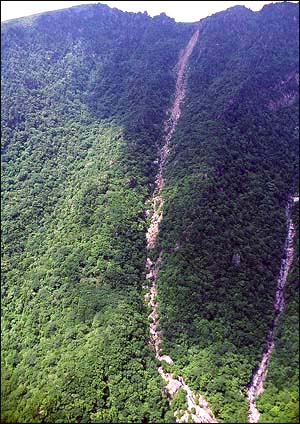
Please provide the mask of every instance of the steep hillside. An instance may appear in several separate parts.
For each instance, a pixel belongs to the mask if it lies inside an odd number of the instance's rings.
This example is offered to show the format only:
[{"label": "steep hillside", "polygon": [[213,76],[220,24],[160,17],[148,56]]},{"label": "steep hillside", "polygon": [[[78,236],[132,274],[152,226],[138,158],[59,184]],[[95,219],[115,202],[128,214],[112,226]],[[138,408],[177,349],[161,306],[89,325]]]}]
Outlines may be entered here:
[{"label": "steep hillside", "polygon": [[[265,346],[268,329],[274,317],[273,303],[286,233],[286,208],[289,197],[297,192],[298,186],[298,15],[298,6],[289,3],[266,6],[258,14],[238,6],[194,24],[177,23],[163,14],[153,18],[145,14],[124,13],[100,4],[76,7],[3,23],[2,29],[2,422],[175,422],[176,411],[185,409],[184,391],[179,390],[173,400],[162,377],[168,375],[195,394],[204,395],[217,422],[248,422],[246,389]],[[264,394],[256,401],[263,422],[297,422],[297,304],[295,298],[299,271],[294,262],[286,286],[286,307],[279,321]],[[150,288],[149,263],[155,264],[155,290],[149,307],[144,299]],[[154,344],[148,315],[156,311],[155,329],[161,350]],[[197,423],[197,404],[188,413]],[[149,238],[155,225],[155,236],[149,250]],[[174,360],[161,362],[161,355],[169,355]],[[297,205],[292,218],[297,225]]]},{"label": "steep hillside", "polygon": [[160,140],[165,113],[175,86],[174,69],[180,49],[188,40],[192,30],[163,16],[152,19],[144,15],[127,14],[98,5],[70,9],[4,24],[2,36],[3,117],[3,182],[3,238],[3,324],[2,349],[4,366],[2,376],[2,418],[5,422],[72,421],[156,421],[161,419],[164,406],[153,353],[147,346],[148,324],[141,291],[144,277],[146,221],[143,204],[150,194],[155,170],[156,140]]},{"label": "steep hillside", "polygon": [[[299,238],[295,237],[294,242],[294,247],[295,255],[292,269],[289,275],[285,292],[285,302],[286,306],[281,318],[280,324],[275,338],[275,344],[276,348],[271,358],[268,371],[264,392],[257,402],[258,409],[261,413],[260,422],[295,422],[299,421]],[[295,227],[295,234],[299,236],[299,204],[294,207],[292,217]]]},{"label": "steep hillside", "polygon": [[243,8],[234,8],[206,19],[201,26],[199,40],[192,57],[186,102],[177,131],[172,141],[166,176],[164,216],[159,236],[160,244],[164,252],[158,278],[161,323],[165,338],[165,348],[182,368],[186,377],[195,389],[206,395],[217,417],[226,422],[245,422],[247,408],[243,391],[249,380],[249,373],[258,363],[265,344],[268,327],[273,319],[273,302],[286,232],[285,211],[289,195],[297,190],[298,126],[298,7],[280,4],[266,7],[258,14]]}]

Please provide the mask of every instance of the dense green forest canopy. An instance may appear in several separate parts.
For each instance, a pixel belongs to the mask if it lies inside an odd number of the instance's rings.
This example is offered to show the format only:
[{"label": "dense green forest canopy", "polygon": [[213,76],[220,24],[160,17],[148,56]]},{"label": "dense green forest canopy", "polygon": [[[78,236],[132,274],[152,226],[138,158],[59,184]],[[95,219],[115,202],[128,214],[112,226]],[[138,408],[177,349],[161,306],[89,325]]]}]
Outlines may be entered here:
[{"label": "dense green forest canopy", "polygon": [[[162,145],[164,124],[175,90],[175,69],[178,58],[196,28],[200,28],[199,40],[189,61],[184,104],[165,169],[164,212],[154,257],[162,247],[163,255],[158,281],[159,310],[164,350],[177,360],[172,371],[183,375],[192,387],[207,398],[219,422],[247,422],[245,388],[264,348],[268,327],[273,318],[273,301],[286,232],[285,210],[289,196],[298,191],[299,157],[298,147],[299,131],[298,4],[281,3],[266,6],[257,14],[240,5],[193,24],[177,23],[163,14],[152,18],[146,14],[125,13],[100,4],[76,7],[15,20],[2,24],[2,139],[2,327],[2,422],[175,422],[172,411],[180,400],[180,393],[171,408],[163,391],[154,354],[149,344],[148,308],[144,300],[147,216],[147,203],[153,191],[157,169],[157,149]],[[298,386],[298,268],[294,264],[286,289],[286,308],[280,320],[265,391],[259,402],[263,422],[297,422]],[[296,206],[292,215],[298,229]]]},{"label": "dense green forest canopy", "polygon": [[[246,385],[250,370],[255,367],[264,348],[268,328],[273,316],[273,302],[282,251],[286,234],[286,218],[285,213],[288,197],[298,189],[298,149],[299,129],[297,96],[298,92],[298,7],[282,4],[264,8],[258,15],[244,8],[234,8],[204,20],[200,40],[192,57],[186,104],[173,141],[167,173],[165,212],[160,233],[161,245],[165,253],[159,277],[161,297],[161,321],[165,336],[167,350],[179,361],[196,389],[206,394],[219,418],[229,422],[244,422],[246,410],[243,406],[245,400],[239,389]],[[295,398],[291,407],[293,412],[299,399]],[[296,296],[296,284],[291,289]],[[294,320],[298,316],[293,309]],[[293,375],[298,375],[296,366]]]}]

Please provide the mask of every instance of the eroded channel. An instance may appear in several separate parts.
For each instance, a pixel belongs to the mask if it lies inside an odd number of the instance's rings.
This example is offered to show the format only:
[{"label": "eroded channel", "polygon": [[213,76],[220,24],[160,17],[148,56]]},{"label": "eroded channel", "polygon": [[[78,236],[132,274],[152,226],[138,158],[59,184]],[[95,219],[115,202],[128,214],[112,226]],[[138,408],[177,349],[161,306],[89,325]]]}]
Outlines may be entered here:
[{"label": "eroded channel", "polygon": [[[174,100],[170,112],[170,117],[164,124],[165,133],[163,145],[159,152],[159,167],[156,179],[154,193],[152,199],[152,214],[150,224],[146,235],[148,252],[156,246],[156,241],[159,230],[159,225],[163,217],[163,204],[162,191],[165,184],[163,173],[165,165],[170,149],[170,141],[175,131],[176,126],[181,113],[181,108],[185,95],[186,73],[189,58],[198,39],[199,33],[199,28],[194,33],[180,57],[176,67],[176,88]],[[176,411],[175,416],[177,422],[187,422],[202,423],[217,423],[206,401],[201,395],[197,395],[188,387],[183,378],[179,376],[175,378],[172,373],[164,372],[163,367],[159,366],[158,371],[165,383],[165,389],[171,400],[179,389],[183,389],[186,393],[187,405],[186,410]],[[173,361],[171,357],[167,355],[162,355],[160,347],[161,341],[161,336],[158,330],[159,321],[158,317],[157,290],[156,283],[163,252],[161,251],[157,258],[154,262],[148,257],[146,263],[146,267],[147,273],[146,278],[149,283],[150,290],[146,297],[152,312],[149,317],[150,323],[150,333],[151,343],[154,347],[156,359],[161,362],[164,361],[173,366]]]}]

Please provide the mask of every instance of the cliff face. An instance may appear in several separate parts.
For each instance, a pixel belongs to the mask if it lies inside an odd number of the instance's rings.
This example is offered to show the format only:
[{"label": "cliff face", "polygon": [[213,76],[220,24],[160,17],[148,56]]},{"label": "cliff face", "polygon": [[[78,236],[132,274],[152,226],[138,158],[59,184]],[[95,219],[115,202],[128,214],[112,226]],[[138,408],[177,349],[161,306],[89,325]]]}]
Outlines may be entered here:
[{"label": "cliff face", "polygon": [[[159,374],[149,332],[146,274],[145,263],[160,261],[156,277],[156,307],[161,354],[170,354],[175,364],[164,362],[160,375],[181,375],[190,389],[205,396],[216,419],[221,422],[245,422],[247,418],[246,387],[262,353],[273,314],[273,303],[286,232],[285,210],[289,197],[298,191],[298,6],[290,3],[269,5],[256,13],[238,6],[193,24],[180,24],[164,15],[151,18],[145,14],[124,13],[99,4],[78,7],[7,22],[2,25],[2,277],[3,422],[73,421],[86,422],[170,422],[174,411],[186,410],[180,391],[170,403]],[[272,382],[259,404],[265,420],[287,416],[287,422],[298,419],[294,412],[297,381],[297,349],[293,349],[293,371],[284,360],[287,353],[275,339],[274,363],[270,362]],[[295,305],[283,311],[283,334],[291,333],[291,345],[296,346],[297,309]],[[148,254],[146,234],[156,213],[159,218],[154,243]],[[287,282],[288,301],[296,294],[296,267]],[[189,41],[198,29],[198,39],[184,62]],[[179,111],[173,131],[168,128],[175,105]],[[152,211],[151,196],[159,189],[160,203]],[[185,98],[178,98],[178,80]],[[290,405],[282,412],[287,393]],[[268,393],[280,409],[275,411]],[[167,151],[163,150],[168,135]]]}]

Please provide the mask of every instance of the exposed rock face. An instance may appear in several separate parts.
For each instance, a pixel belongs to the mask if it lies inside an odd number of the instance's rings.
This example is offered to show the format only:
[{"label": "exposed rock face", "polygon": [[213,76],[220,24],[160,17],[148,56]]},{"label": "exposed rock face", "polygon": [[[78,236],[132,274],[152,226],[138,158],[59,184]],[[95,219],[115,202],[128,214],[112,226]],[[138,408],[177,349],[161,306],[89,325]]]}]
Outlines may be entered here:
[{"label": "exposed rock face", "polygon": [[274,100],[270,100],[268,107],[271,110],[276,111],[282,107],[289,106],[293,105],[297,100],[298,95],[298,91],[290,91],[285,93],[284,93]]},{"label": "exposed rock face", "polygon": [[296,102],[298,98],[299,94],[299,73],[293,72],[288,75],[283,79],[279,81],[274,88],[277,94],[276,98],[269,101],[268,106],[269,109],[275,111],[282,107],[289,106]]}]

